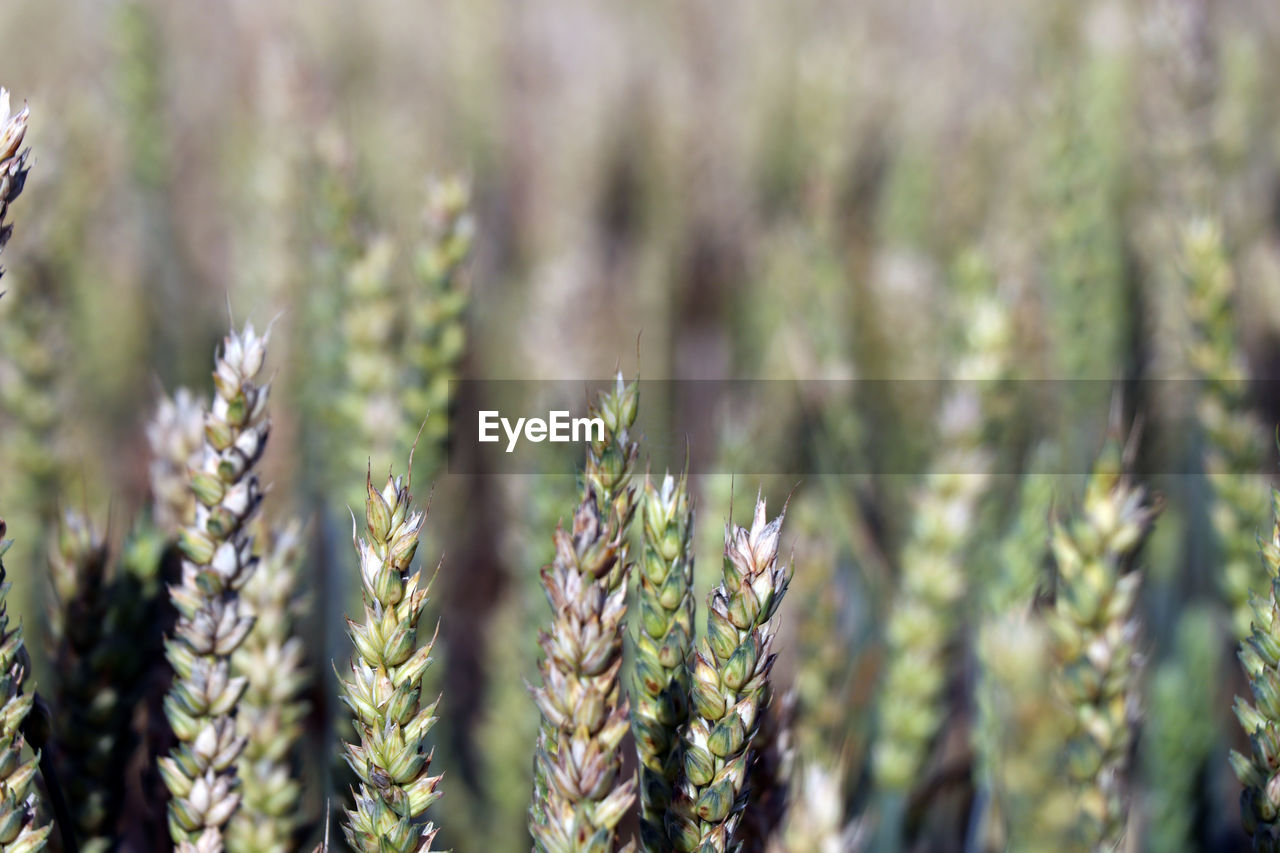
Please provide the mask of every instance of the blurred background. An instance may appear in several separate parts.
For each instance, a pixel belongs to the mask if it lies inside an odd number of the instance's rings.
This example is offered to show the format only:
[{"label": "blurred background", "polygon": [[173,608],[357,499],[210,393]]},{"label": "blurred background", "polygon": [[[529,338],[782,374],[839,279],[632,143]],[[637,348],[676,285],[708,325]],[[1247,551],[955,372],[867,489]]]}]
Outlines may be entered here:
[{"label": "blurred background", "polygon": [[[147,0],[10,0],[0,6],[0,83],[30,103],[34,169],[17,205],[0,310],[0,390],[4,461],[0,498],[15,548],[7,560],[29,632],[41,633],[44,545],[61,507],[85,508],[119,540],[149,499],[147,424],[162,393],[185,385],[207,395],[212,352],[231,321],[272,327],[273,433],[267,455],[268,517],[307,520],[312,737],[331,738],[336,707],[330,662],[347,654],[340,615],[355,599],[347,506],[359,498],[366,471],[402,470],[422,416],[429,424],[414,467],[420,494],[433,494],[422,559],[443,557],[434,606],[443,623],[434,676],[442,693],[436,762],[445,772],[442,841],[457,850],[523,850],[536,711],[523,686],[536,677],[536,631],[548,618],[536,571],[550,556],[551,530],[574,506],[576,452],[539,475],[507,475],[448,458],[449,379],[601,380],[617,370],[655,380],[822,380],[706,420],[694,384],[669,383],[640,406],[664,440],[710,422],[694,464],[700,599],[715,581],[730,500],[740,523],[758,486],[778,508],[791,495],[785,538],[797,561],[774,680],[796,691],[795,791],[843,848],[796,839],[789,849],[846,849],[875,794],[871,770],[886,619],[929,476],[963,464],[946,455],[982,397],[982,438],[970,450],[1001,459],[983,502],[963,518],[971,596],[980,597],[989,543],[1008,525],[1022,472],[1047,440],[1055,447],[1056,511],[1071,512],[1114,403],[1143,424],[1135,465],[1166,506],[1143,560],[1143,672],[1179,665],[1178,626],[1184,612],[1209,613],[1210,679],[1186,682],[1207,710],[1189,792],[1170,805],[1149,778],[1159,702],[1147,695],[1133,763],[1132,849],[1237,849],[1243,844],[1226,747],[1240,744],[1229,698],[1246,687],[1232,656],[1231,597],[1218,578],[1233,539],[1267,531],[1266,485],[1280,396],[1268,382],[1280,360],[1280,7],[1265,0],[957,0],[625,3],[596,0],[408,0],[182,3]],[[908,814],[919,850],[981,850],[982,781],[969,744],[977,620],[959,616],[948,650],[943,722]],[[1231,473],[1253,477],[1259,513],[1226,533],[1214,514],[1220,493],[1202,472],[1218,438],[1203,399],[1217,393],[1246,434]],[[1181,814],[1190,827],[1174,842],[1147,830],[1160,807]],[[1197,239],[1214,237],[1225,267],[1197,280]],[[764,459],[781,475],[732,478],[736,460]],[[306,806],[319,815],[325,786],[314,785]]]}]

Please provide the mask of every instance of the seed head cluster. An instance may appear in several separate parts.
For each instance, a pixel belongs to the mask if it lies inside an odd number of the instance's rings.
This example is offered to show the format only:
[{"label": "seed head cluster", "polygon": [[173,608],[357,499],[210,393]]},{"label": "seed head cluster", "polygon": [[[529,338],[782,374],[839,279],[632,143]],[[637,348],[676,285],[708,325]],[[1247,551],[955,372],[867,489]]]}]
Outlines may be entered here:
[{"label": "seed head cluster", "polygon": [[424,674],[431,662],[433,641],[419,641],[419,622],[427,603],[429,582],[411,568],[425,514],[414,509],[406,478],[390,477],[380,491],[367,479],[366,538],[356,539],[364,606],[362,622],[348,621],[348,632],[355,648],[349,674],[341,683],[342,699],[352,713],[359,742],[345,744],[345,759],[359,780],[354,808],[347,811],[344,832],[351,849],[364,853],[428,853],[437,830],[424,813],[442,794],[437,790],[441,775],[430,776],[431,753],[425,739],[435,720],[436,701],[427,702],[422,695]]},{"label": "seed head cluster", "polygon": [[581,499],[569,530],[556,528],[554,560],[542,569],[542,582],[553,613],[552,626],[540,634],[542,684],[532,692],[544,720],[535,755],[535,792],[530,824],[535,850],[545,853],[613,851],[618,825],[634,800],[635,781],[622,775],[621,742],[628,729],[628,705],[619,688],[629,571],[627,537],[636,502],[631,478],[638,449],[630,433],[637,414],[637,385],[624,383],[620,374],[612,391],[601,395],[592,412],[604,420],[605,436],[588,447]]},{"label": "seed head cluster", "polygon": [[757,498],[751,528],[726,525],[723,579],[709,597],[706,631],[690,661],[691,689],[691,718],[683,739],[680,778],[667,822],[668,835],[675,850],[685,853],[720,853],[735,849],[735,832],[746,802],[749,753],[770,697],[769,677],[775,658],[773,646],[777,628],[774,616],[792,578],[792,563],[778,561],[778,546],[784,515],[768,520],[764,499]]},{"label": "seed head cluster", "polygon": [[169,590],[178,615],[175,634],[165,649],[176,678],[165,702],[165,711],[179,744],[168,756],[160,759],[160,771],[171,794],[169,828],[174,844],[184,853],[214,853],[223,849],[223,829],[240,803],[237,781],[237,762],[247,740],[236,725],[236,708],[247,686],[246,677],[233,675],[230,659],[253,627],[253,616],[239,596],[258,564],[249,528],[264,495],[255,471],[270,432],[267,405],[269,386],[257,384],[266,356],[267,336],[258,336],[250,324],[242,333],[232,332],[224,341],[214,369],[215,397],[205,420],[205,439],[201,464],[190,476],[197,503],[194,522],[183,530],[180,545],[184,555],[181,582]]}]

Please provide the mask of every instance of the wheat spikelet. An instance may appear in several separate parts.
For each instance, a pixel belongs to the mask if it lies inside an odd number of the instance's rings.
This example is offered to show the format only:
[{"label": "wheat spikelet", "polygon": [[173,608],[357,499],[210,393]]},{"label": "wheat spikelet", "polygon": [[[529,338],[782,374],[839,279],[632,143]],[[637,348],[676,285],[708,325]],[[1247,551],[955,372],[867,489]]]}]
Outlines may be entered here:
[{"label": "wheat spikelet", "polygon": [[223,829],[239,805],[236,765],[247,739],[236,728],[236,707],[247,686],[246,678],[232,675],[230,658],[252,629],[253,617],[240,601],[240,592],[258,565],[249,528],[264,495],[254,469],[265,447],[270,425],[266,410],[269,387],[257,384],[266,354],[267,336],[258,336],[249,324],[241,334],[233,331],[225,339],[213,373],[216,395],[205,421],[205,444],[200,468],[192,473],[192,488],[198,502],[194,523],[183,530],[180,544],[184,555],[181,582],[169,591],[179,615],[175,633],[165,648],[176,677],[165,702],[165,711],[179,745],[158,764],[172,798],[169,805],[169,829],[175,846],[183,853],[214,853],[223,849]]}]

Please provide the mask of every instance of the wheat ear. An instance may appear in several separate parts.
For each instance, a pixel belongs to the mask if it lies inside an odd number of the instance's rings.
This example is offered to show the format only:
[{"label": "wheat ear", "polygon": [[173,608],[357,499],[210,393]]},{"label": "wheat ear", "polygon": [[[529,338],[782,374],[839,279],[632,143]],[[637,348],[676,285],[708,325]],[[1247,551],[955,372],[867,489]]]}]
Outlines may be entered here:
[{"label": "wheat ear", "polygon": [[348,621],[348,632],[355,648],[349,675],[341,684],[343,701],[351,711],[360,742],[345,744],[345,758],[360,781],[354,808],[347,811],[343,830],[349,845],[361,853],[429,853],[437,829],[425,816],[426,809],[442,795],[437,789],[441,775],[430,776],[431,754],[425,739],[435,720],[436,701],[428,701],[422,696],[423,676],[431,662],[433,641],[421,641],[418,624],[427,602],[430,581],[411,568],[425,514],[414,509],[406,478],[389,477],[381,492],[367,478],[366,537],[356,541],[364,605],[363,622]]},{"label": "wheat ear", "polygon": [[689,675],[686,662],[693,645],[695,605],[692,592],[693,574],[693,512],[684,475],[677,480],[667,473],[658,487],[646,476],[641,514],[644,546],[639,568],[637,600],[639,627],[635,647],[635,685],[632,724],[640,764],[641,840],[646,850],[660,849],[666,836],[665,817],[679,774],[679,737],[688,720]]},{"label": "wheat ear", "polygon": [[1077,830],[1085,843],[1098,850],[1115,850],[1123,835],[1127,807],[1125,777],[1137,706],[1138,627],[1135,609],[1141,576],[1131,565],[1158,514],[1144,490],[1122,472],[1119,443],[1112,438],[1102,452],[1089,479],[1081,512],[1070,524],[1055,523],[1050,541],[1058,575],[1055,603],[1048,620],[1054,653],[1060,666],[1055,683],[1075,719],[1067,743],[1067,775],[1078,788]]},{"label": "wheat ear", "polygon": [[1247,368],[1236,343],[1237,329],[1232,303],[1235,282],[1218,227],[1201,219],[1186,227],[1182,236],[1182,270],[1193,331],[1188,359],[1201,384],[1196,404],[1196,416],[1205,439],[1204,467],[1211,491],[1210,519],[1219,551],[1221,589],[1231,609],[1233,630],[1239,643],[1247,640],[1251,632],[1250,592],[1263,588],[1267,580],[1257,565],[1255,541],[1266,512],[1265,493],[1258,475],[1265,451],[1263,427],[1247,406]]},{"label": "wheat ear", "polygon": [[614,850],[617,825],[634,801],[634,780],[623,778],[621,742],[628,729],[628,704],[621,694],[620,676],[629,573],[627,531],[636,507],[631,477],[638,450],[630,434],[637,412],[637,385],[624,383],[620,374],[611,393],[602,394],[591,413],[604,421],[605,435],[587,448],[582,497],[569,530],[556,527],[554,560],[540,572],[553,617],[551,628],[540,635],[542,685],[532,692],[544,719],[535,754],[535,792],[529,829],[538,853]]},{"label": "wheat ear", "polygon": [[200,469],[192,471],[192,488],[197,500],[195,520],[182,531],[180,546],[184,555],[181,582],[170,588],[170,597],[179,614],[174,637],[166,644],[166,655],[176,676],[165,702],[165,713],[179,744],[159,762],[160,772],[172,796],[169,806],[170,837],[182,853],[215,853],[223,849],[223,829],[239,805],[237,766],[246,738],[236,728],[236,708],[247,686],[246,678],[231,674],[230,659],[252,629],[253,617],[240,600],[240,593],[258,564],[249,528],[264,495],[254,469],[265,447],[269,430],[267,406],[269,387],[257,383],[266,356],[267,336],[258,336],[249,324],[241,334],[233,331],[225,339],[214,369],[215,398],[205,421],[205,442]]},{"label": "wheat ear", "polygon": [[683,737],[681,776],[667,822],[669,841],[680,853],[722,853],[735,848],[735,833],[745,802],[750,749],[770,697],[769,676],[774,660],[775,615],[792,577],[792,562],[779,563],[777,551],[784,514],[768,521],[764,499],[757,498],[751,528],[726,525],[722,582],[709,596],[706,632],[690,660],[692,709],[690,722]]}]

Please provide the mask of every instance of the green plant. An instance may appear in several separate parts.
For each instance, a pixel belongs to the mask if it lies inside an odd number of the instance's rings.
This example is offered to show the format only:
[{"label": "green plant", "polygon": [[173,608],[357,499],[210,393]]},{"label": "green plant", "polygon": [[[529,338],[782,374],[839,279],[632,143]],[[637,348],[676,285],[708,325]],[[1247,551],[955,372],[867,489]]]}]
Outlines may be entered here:
[{"label": "green plant", "polygon": [[709,596],[706,630],[689,662],[691,682],[691,718],[681,743],[681,775],[666,825],[672,846],[683,853],[722,853],[736,848],[735,835],[746,801],[750,751],[772,696],[769,677],[775,659],[773,647],[778,625],[773,618],[792,578],[793,564],[778,560],[778,544],[785,512],[768,521],[764,499],[757,498],[750,528],[726,524],[722,582]]},{"label": "green plant", "polygon": [[1218,579],[1232,613],[1232,627],[1239,642],[1250,636],[1251,593],[1266,585],[1255,556],[1255,537],[1265,515],[1265,493],[1258,475],[1264,455],[1264,430],[1249,408],[1246,365],[1237,344],[1237,330],[1232,303],[1236,287],[1219,228],[1206,220],[1196,220],[1182,232],[1182,270],[1192,331],[1187,358],[1200,384],[1194,407],[1204,440],[1203,463],[1212,494],[1209,515],[1219,553]]},{"label": "green plant", "polygon": [[530,817],[530,830],[539,853],[612,851],[617,827],[634,800],[635,782],[622,776],[621,742],[628,729],[628,704],[621,694],[620,672],[630,568],[626,535],[636,506],[631,478],[638,448],[630,433],[637,414],[637,384],[625,384],[620,373],[611,392],[601,394],[591,412],[604,420],[605,435],[588,446],[581,498],[569,530],[556,526],[554,560],[540,572],[553,617],[551,628],[540,635],[542,684],[532,692],[544,719],[535,754],[535,791]]},{"label": "green plant", "polygon": [[1122,840],[1128,806],[1127,767],[1138,701],[1138,624],[1136,608],[1142,573],[1134,570],[1134,560],[1152,526],[1158,511],[1145,492],[1122,468],[1121,448],[1114,438],[1109,441],[1094,465],[1079,514],[1068,523],[1054,523],[1051,543],[1058,577],[1054,605],[1048,620],[1058,667],[1054,684],[1072,713],[1073,725],[1068,731],[1066,772],[1078,790],[1076,833],[1091,849],[1113,850]]},{"label": "green plant", "polygon": [[360,782],[353,809],[348,810],[343,830],[350,847],[363,853],[427,853],[438,829],[424,816],[427,808],[442,795],[437,789],[441,776],[430,776],[431,755],[424,739],[435,720],[435,702],[428,703],[422,695],[422,678],[431,661],[432,642],[419,639],[419,621],[426,604],[430,581],[411,569],[425,515],[414,508],[406,479],[390,477],[380,492],[367,477],[366,538],[356,540],[364,605],[363,623],[348,620],[348,631],[355,648],[349,677],[342,679],[342,699],[352,713],[360,743],[345,744],[345,758]]},{"label": "green plant", "polygon": [[455,380],[467,344],[464,316],[469,296],[464,268],[471,251],[476,223],[469,212],[471,192],[467,182],[456,176],[431,181],[427,194],[427,232],[413,256],[414,280],[409,291],[405,312],[404,358],[409,368],[403,400],[408,427],[416,432],[422,426],[424,447],[430,451],[421,461],[432,472],[440,465],[441,447],[446,436],[449,381]]},{"label": "green plant", "polygon": [[990,483],[991,449],[984,444],[994,381],[1004,376],[1009,355],[1009,321],[991,293],[981,293],[962,304],[965,336],[954,372],[955,381],[941,408],[937,457],[915,493],[911,531],[901,550],[899,584],[885,630],[886,664],[879,700],[879,727],[872,757],[874,782],[881,797],[880,843],[883,850],[899,847],[905,797],[917,783],[946,714],[943,696],[948,674],[948,657],[959,620],[959,607],[967,591],[966,555],[982,498]]},{"label": "green plant", "polygon": [[668,472],[657,487],[646,474],[641,511],[644,548],[639,564],[637,601],[639,629],[635,646],[635,685],[632,724],[640,765],[641,840],[646,849],[660,849],[666,837],[665,818],[679,774],[679,744],[681,733],[689,718],[689,677],[686,662],[691,651],[694,633],[693,566],[692,537],[694,516],[685,475],[676,480]]},{"label": "green plant", "polygon": [[240,601],[240,593],[258,565],[249,528],[264,496],[255,470],[270,431],[267,413],[268,387],[257,383],[266,356],[267,336],[259,336],[249,324],[242,333],[232,331],[225,339],[214,366],[215,397],[205,420],[205,445],[200,468],[191,472],[192,490],[198,500],[194,522],[183,530],[180,543],[184,555],[181,582],[169,592],[179,616],[174,636],[167,644],[166,655],[176,674],[165,703],[165,712],[179,744],[158,765],[173,799],[169,803],[169,828],[174,843],[183,853],[212,853],[223,849],[223,829],[241,802],[237,787],[237,766],[246,738],[237,730],[236,708],[247,687],[247,678],[231,673],[231,658],[253,627],[253,615]]}]

